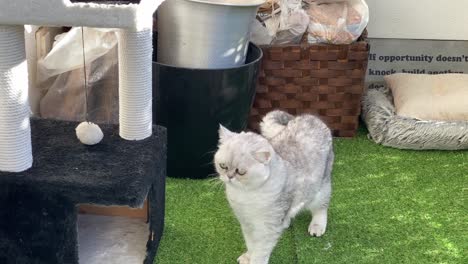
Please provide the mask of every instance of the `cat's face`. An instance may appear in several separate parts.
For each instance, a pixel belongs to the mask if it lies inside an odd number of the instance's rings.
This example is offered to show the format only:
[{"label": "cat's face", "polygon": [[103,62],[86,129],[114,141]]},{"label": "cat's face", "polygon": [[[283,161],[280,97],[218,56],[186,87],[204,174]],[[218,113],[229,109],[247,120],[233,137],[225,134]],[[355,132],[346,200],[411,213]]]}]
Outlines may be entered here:
[{"label": "cat's face", "polygon": [[250,189],[254,189],[262,185],[267,181],[270,175],[270,162],[274,153],[273,149],[266,139],[253,133],[235,133],[231,132],[222,126],[220,132],[219,148],[215,155],[215,162],[216,170],[221,180],[226,184],[241,188]]}]

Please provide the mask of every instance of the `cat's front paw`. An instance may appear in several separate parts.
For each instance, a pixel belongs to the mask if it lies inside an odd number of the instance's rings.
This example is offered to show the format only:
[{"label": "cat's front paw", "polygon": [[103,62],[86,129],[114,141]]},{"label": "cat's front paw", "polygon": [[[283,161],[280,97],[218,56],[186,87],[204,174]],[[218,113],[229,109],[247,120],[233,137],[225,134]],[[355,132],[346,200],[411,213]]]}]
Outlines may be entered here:
[{"label": "cat's front paw", "polygon": [[311,236],[321,237],[325,232],[326,228],[326,225],[314,223],[312,222],[309,226],[308,231]]},{"label": "cat's front paw", "polygon": [[248,253],[246,253],[242,254],[237,260],[237,263],[240,264],[250,264],[250,257]]}]

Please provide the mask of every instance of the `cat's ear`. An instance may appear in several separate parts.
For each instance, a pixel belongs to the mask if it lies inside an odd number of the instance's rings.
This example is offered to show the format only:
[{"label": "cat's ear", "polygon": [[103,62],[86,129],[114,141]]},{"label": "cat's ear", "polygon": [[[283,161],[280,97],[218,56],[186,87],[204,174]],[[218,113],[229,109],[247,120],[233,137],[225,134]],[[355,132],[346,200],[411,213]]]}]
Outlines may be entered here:
[{"label": "cat's ear", "polygon": [[219,140],[221,143],[226,142],[229,138],[233,137],[236,133],[232,132],[220,124],[219,131]]},{"label": "cat's ear", "polygon": [[258,151],[253,153],[253,157],[259,162],[264,164],[268,164],[270,162],[271,158],[271,153],[268,151]]}]

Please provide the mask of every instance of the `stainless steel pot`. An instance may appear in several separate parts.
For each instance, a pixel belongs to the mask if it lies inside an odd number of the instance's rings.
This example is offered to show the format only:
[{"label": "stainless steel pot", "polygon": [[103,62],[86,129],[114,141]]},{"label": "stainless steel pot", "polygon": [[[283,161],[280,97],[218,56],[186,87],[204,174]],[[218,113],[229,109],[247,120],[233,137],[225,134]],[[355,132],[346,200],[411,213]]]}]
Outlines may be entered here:
[{"label": "stainless steel pot", "polygon": [[206,69],[218,69],[244,65],[250,37],[250,26],[256,15],[257,9],[265,0],[166,0],[158,10],[158,46],[157,51],[159,63],[180,67]]}]

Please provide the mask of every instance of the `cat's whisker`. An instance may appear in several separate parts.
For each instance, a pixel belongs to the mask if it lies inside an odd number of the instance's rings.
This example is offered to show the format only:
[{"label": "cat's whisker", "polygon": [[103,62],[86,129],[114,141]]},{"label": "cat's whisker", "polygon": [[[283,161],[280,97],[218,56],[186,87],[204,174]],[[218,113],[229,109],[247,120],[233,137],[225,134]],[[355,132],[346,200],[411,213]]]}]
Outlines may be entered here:
[{"label": "cat's whisker", "polygon": [[215,177],[217,178],[212,178],[207,180],[207,182],[208,182],[210,186],[214,187],[216,191],[219,191],[223,189],[224,187],[224,183],[218,178],[220,177]]},{"label": "cat's whisker", "polygon": [[214,174],[209,174],[208,176],[208,180],[206,181],[210,182],[215,181],[217,182],[220,181],[220,178],[218,174],[216,173],[212,173]]},{"label": "cat's whisker", "polygon": [[202,164],[201,166],[215,165],[213,164],[215,164],[214,161],[210,161],[210,162]]},{"label": "cat's whisker", "polygon": [[219,180],[217,181],[211,181],[207,182],[210,183],[208,184],[213,186],[216,185],[223,185],[223,183]]},{"label": "cat's whisker", "polygon": [[209,179],[206,181],[211,182],[216,181],[216,182],[220,181],[220,180],[217,174],[215,175],[208,175]]},{"label": "cat's whisker", "polygon": [[212,155],[218,151],[216,150],[212,150],[214,151],[209,151],[204,153],[202,156],[202,157],[206,157],[207,155],[214,156]]}]

